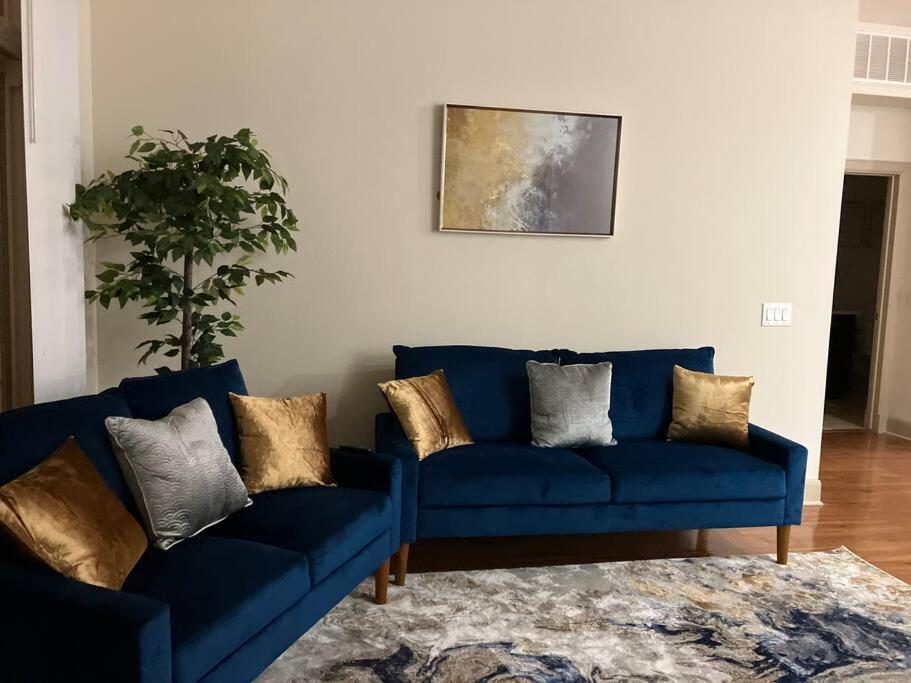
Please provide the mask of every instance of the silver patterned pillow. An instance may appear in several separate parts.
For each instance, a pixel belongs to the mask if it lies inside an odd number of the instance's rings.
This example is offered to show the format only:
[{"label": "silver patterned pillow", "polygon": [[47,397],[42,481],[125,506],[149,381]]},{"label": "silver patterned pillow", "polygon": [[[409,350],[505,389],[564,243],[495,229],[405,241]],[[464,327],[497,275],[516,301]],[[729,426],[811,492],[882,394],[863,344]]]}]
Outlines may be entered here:
[{"label": "silver patterned pillow", "polygon": [[151,421],[121,417],[108,417],[105,422],[119,462],[138,507],[152,542],[160,548],[166,549],[223,520],[252,501],[220,438],[212,411],[207,402],[200,398],[178,407],[161,420]]},{"label": "silver patterned pillow", "polygon": [[609,415],[611,388],[612,364],[608,362],[590,365],[561,365],[528,361],[526,365],[529,378],[532,440],[534,445],[546,447],[587,447],[617,444],[612,435],[612,425]]}]

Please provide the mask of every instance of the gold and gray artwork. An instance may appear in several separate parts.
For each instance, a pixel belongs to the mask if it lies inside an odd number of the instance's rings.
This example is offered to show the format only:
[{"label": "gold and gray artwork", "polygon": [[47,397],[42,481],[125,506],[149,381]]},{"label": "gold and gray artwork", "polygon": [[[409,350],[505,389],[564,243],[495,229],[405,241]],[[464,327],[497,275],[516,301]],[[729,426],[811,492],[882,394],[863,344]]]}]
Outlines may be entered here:
[{"label": "gold and gray artwork", "polygon": [[445,109],[440,229],[524,233],[612,235],[620,125],[619,117],[447,105]]}]

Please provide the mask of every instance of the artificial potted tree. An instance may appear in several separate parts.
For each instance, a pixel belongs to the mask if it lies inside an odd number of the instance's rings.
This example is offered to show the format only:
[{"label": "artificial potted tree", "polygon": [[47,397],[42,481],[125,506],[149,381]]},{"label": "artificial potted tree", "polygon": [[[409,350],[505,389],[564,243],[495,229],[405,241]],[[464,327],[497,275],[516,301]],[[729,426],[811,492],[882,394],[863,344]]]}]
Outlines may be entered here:
[{"label": "artificial potted tree", "polygon": [[286,204],[287,181],[272,168],[269,154],[259,146],[249,129],[241,129],[232,137],[213,135],[201,141],[190,141],[183,132],[164,130],[153,136],[137,125],[131,131],[131,143],[127,157],[138,167],[116,174],[109,171],[86,186],[76,185],[74,202],[67,207],[70,217],[85,224],[91,242],[106,237],[122,237],[130,246],[129,259],[101,263],[97,288],[86,292],[87,299],[108,308],[114,301],[122,307],[138,301],[144,310],[140,317],[152,326],[179,325],[179,329],[142,342],[140,364],[158,352],[170,358],[180,356],[180,369],[211,365],[224,359],[221,337],[234,337],[244,328],[235,312],[216,310],[226,304],[236,306],[235,298],[251,280],[257,285],[281,282],[292,275],[284,270],[270,271],[254,265],[255,255],[273,250],[281,255],[297,247],[292,235],[298,228],[296,216]]}]

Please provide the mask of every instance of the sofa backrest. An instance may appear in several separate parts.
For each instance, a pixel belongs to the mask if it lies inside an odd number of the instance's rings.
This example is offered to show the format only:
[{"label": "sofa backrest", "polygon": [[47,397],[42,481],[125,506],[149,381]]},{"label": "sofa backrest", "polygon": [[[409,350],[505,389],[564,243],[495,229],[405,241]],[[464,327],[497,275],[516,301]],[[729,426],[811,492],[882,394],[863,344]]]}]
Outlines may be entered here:
[{"label": "sofa backrest", "polygon": [[158,375],[124,379],[120,386],[133,417],[149,420],[156,420],[165,416],[175,408],[197,398],[204,398],[211,408],[222,440],[235,465],[240,462],[240,446],[232,408],[230,403],[229,392],[241,395],[248,393],[238,362],[233,359],[217,365]]},{"label": "sofa backrest", "polygon": [[703,347],[695,349],[671,349],[581,353],[569,350],[558,351],[561,364],[589,364],[608,362],[613,363],[610,414],[614,437],[618,439],[665,438],[671,418],[673,390],[673,366],[679,365],[690,370],[710,373],[714,371],[714,347]]},{"label": "sofa backrest", "polygon": [[439,369],[443,369],[455,401],[461,412],[471,436],[477,441],[528,441],[530,437],[530,403],[526,364],[528,360],[555,363],[558,357],[551,351],[516,350],[492,347],[460,346],[436,346],[412,347],[397,345],[392,348],[396,357],[395,368],[396,379],[402,379],[424,375]]},{"label": "sofa backrest", "polygon": [[112,388],[99,394],[28,406],[0,414],[0,485],[11,481],[42,462],[69,437],[73,436],[81,449],[88,456],[112,491],[135,514],[135,505],[112,448],[104,422],[107,416],[130,416],[130,411],[120,391]]}]

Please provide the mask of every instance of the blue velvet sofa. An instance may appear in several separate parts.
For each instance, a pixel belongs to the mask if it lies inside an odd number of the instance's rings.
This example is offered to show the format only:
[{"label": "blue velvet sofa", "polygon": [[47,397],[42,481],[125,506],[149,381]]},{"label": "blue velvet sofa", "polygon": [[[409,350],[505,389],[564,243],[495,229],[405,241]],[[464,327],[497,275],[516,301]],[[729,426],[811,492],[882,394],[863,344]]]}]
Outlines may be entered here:
[{"label": "blue velvet sofa", "polygon": [[[779,561],[786,562],[790,526],[801,522],[807,452],[803,446],[751,424],[748,450],[665,440],[671,415],[673,365],[713,373],[713,348],[580,353],[569,350],[534,351],[465,346],[394,347],[396,379],[419,376],[443,368],[452,393],[475,443],[438,452],[420,462],[394,414],[385,412],[376,417],[376,450],[399,458],[403,466],[403,539],[406,560],[408,544],[418,539],[516,535],[575,534],[611,532],[765,526],[777,526]],[[530,360],[566,364],[613,362],[611,415],[617,446],[579,449],[541,448],[530,445],[530,410],[526,362]],[[397,583],[404,582],[405,566],[397,570]]]},{"label": "blue velvet sofa", "polygon": [[[344,449],[332,451],[332,467],[339,486],[272,491],[253,496],[254,503],[209,530],[166,551],[149,547],[119,592],[73,581],[26,559],[14,548],[5,545],[0,552],[0,596],[4,624],[0,647],[4,680],[168,681],[247,681],[253,678],[365,578],[376,572],[378,601],[384,600],[390,555],[398,549],[401,525],[401,468],[397,459]],[[227,450],[236,460],[239,448],[227,392],[247,393],[238,364],[232,361],[217,366],[157,377],[126,379],[119,388],[94,395],[32,406],[0,414],[0,484],[11,480],[40,462],[72,434],[114,492],[134,514],[138,513],[110,446],[103,419],[112,415],[157,419],[193,398],[204,397],[211,405]]]}]

